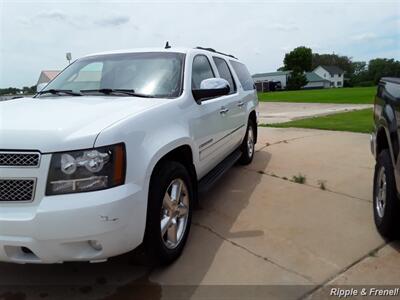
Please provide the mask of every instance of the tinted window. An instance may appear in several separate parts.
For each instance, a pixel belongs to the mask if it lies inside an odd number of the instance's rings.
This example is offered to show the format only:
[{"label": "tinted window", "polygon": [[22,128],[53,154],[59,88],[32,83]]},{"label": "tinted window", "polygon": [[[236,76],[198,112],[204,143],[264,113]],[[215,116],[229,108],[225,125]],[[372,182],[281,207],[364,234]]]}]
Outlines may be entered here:
[{"label": "tinted window", "polygon": [[254,82],[252,78],[245,65],[236,61],[232,61],[233,60],[230,61],[235,71],[244,90],[253,90],[254,88]]},{"label": "tinted window", "polygon": [[230,86],[230,94],[235,93],[236,91],[236,86],[230,70],[225,60],[221,58],[215,57],[213,57],[213,59],[215,63],[221,78],[227,80]]},{"label": "tinted window", "polygon": [[395,99],[400,99],[400,85],[390,82],[386,82],[385,86],[385,90],[390,97],[390,98]]},{"label": "tinted window", "polygon": [[203,55],[198,55],[194,58],[193,62],[192,71],[192,89],[199,89],[202,80],[215,77],[213,72],[209,61],[207,57]]}]

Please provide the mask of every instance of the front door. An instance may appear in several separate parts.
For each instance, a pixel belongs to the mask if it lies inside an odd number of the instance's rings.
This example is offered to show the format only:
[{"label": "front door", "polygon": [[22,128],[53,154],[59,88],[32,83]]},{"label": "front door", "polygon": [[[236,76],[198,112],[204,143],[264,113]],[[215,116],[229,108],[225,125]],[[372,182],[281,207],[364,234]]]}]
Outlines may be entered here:
[{"label": "front door", "polygon": [[[217,165],[227,154],[229,146],[229,133],[230,129],[229,122],[229,97],[223,96],[211,99],[204,100],[197,105],[191,119],[191,130],[197,147],[199,159],[198,164],[198,175],[200,178]],[[194,57],[192,65],[192,89],[199,89],[202,80],[216,77],[209,59],[206,55],[200,54]]]}]

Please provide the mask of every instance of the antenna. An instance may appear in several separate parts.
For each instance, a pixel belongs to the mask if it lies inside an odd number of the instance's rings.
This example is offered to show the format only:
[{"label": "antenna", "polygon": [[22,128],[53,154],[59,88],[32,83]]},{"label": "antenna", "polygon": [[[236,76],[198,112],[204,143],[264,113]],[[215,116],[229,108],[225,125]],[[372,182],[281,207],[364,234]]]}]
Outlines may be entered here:
[{"label": "antenna", "polygon": [[165,45],[165,49],[170,49],[171,47],[169,44],[168,40]]}]

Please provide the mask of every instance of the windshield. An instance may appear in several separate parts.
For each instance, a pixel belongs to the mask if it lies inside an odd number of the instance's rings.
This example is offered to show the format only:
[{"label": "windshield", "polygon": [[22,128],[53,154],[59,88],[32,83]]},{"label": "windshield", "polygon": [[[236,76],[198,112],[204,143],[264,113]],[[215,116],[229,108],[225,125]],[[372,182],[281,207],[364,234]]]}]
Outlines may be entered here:
[{"label": "windshield", "polygon": [[[54,91],[67,91],[78,94],[104,95],[104,91],[130,91],[130,93],[124,93],[118,92],[112,95],[122,96],[133,95],[134,94],[168,98],[177,97],[181,94],[182,88],[182,78],[184,54],[175,53],[149,52],[147,53],[131,53],[104,55],[94,56],[80,59],[69,66],[41,91],[40,97],[54,96]],[[60,93],[57,95],[68,95],[68,93]],[[45,93],[50,90],[53,93]]]}]

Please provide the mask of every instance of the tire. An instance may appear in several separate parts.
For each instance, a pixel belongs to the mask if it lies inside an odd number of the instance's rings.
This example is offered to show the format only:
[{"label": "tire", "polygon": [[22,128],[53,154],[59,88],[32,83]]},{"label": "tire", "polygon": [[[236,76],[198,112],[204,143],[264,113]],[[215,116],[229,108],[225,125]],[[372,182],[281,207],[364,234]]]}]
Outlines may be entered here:
[{"label": "tire", "polygon": [[[154,259],[156,264],[169,264],[176,260],[181,254],[184,247],[190,230],[193,202],[193,189],[191,180],[188,172],[184,166],[178,162],[166,161],[156,167],[151,179],[149,192],[147,216],[144,243],[149,259]],[[175,197],[180,186],[181,190],[180,197]],[[161,228],[163,224],[165,229],[163,235]],[[179,198],[178,202],[173,198]]]},{"label": "tire", "polygon": [[394,238],[398,236],[399,227],[400,207],[396,186],[393,167],[389,150],[386,149],[379,153],[375,167],[373,195],[373,203],[374,219],[378,232],[384,237],[388,239]]},{"label": "tire", "polygon": [[243,165],[247,165],[251,163],[253,159],[255,150],[255,141],[256,125],[253,121],[253,120],[249,119],[246,131],[246,134],[240,147],[242,154],[239,160],[239,163]]}]

